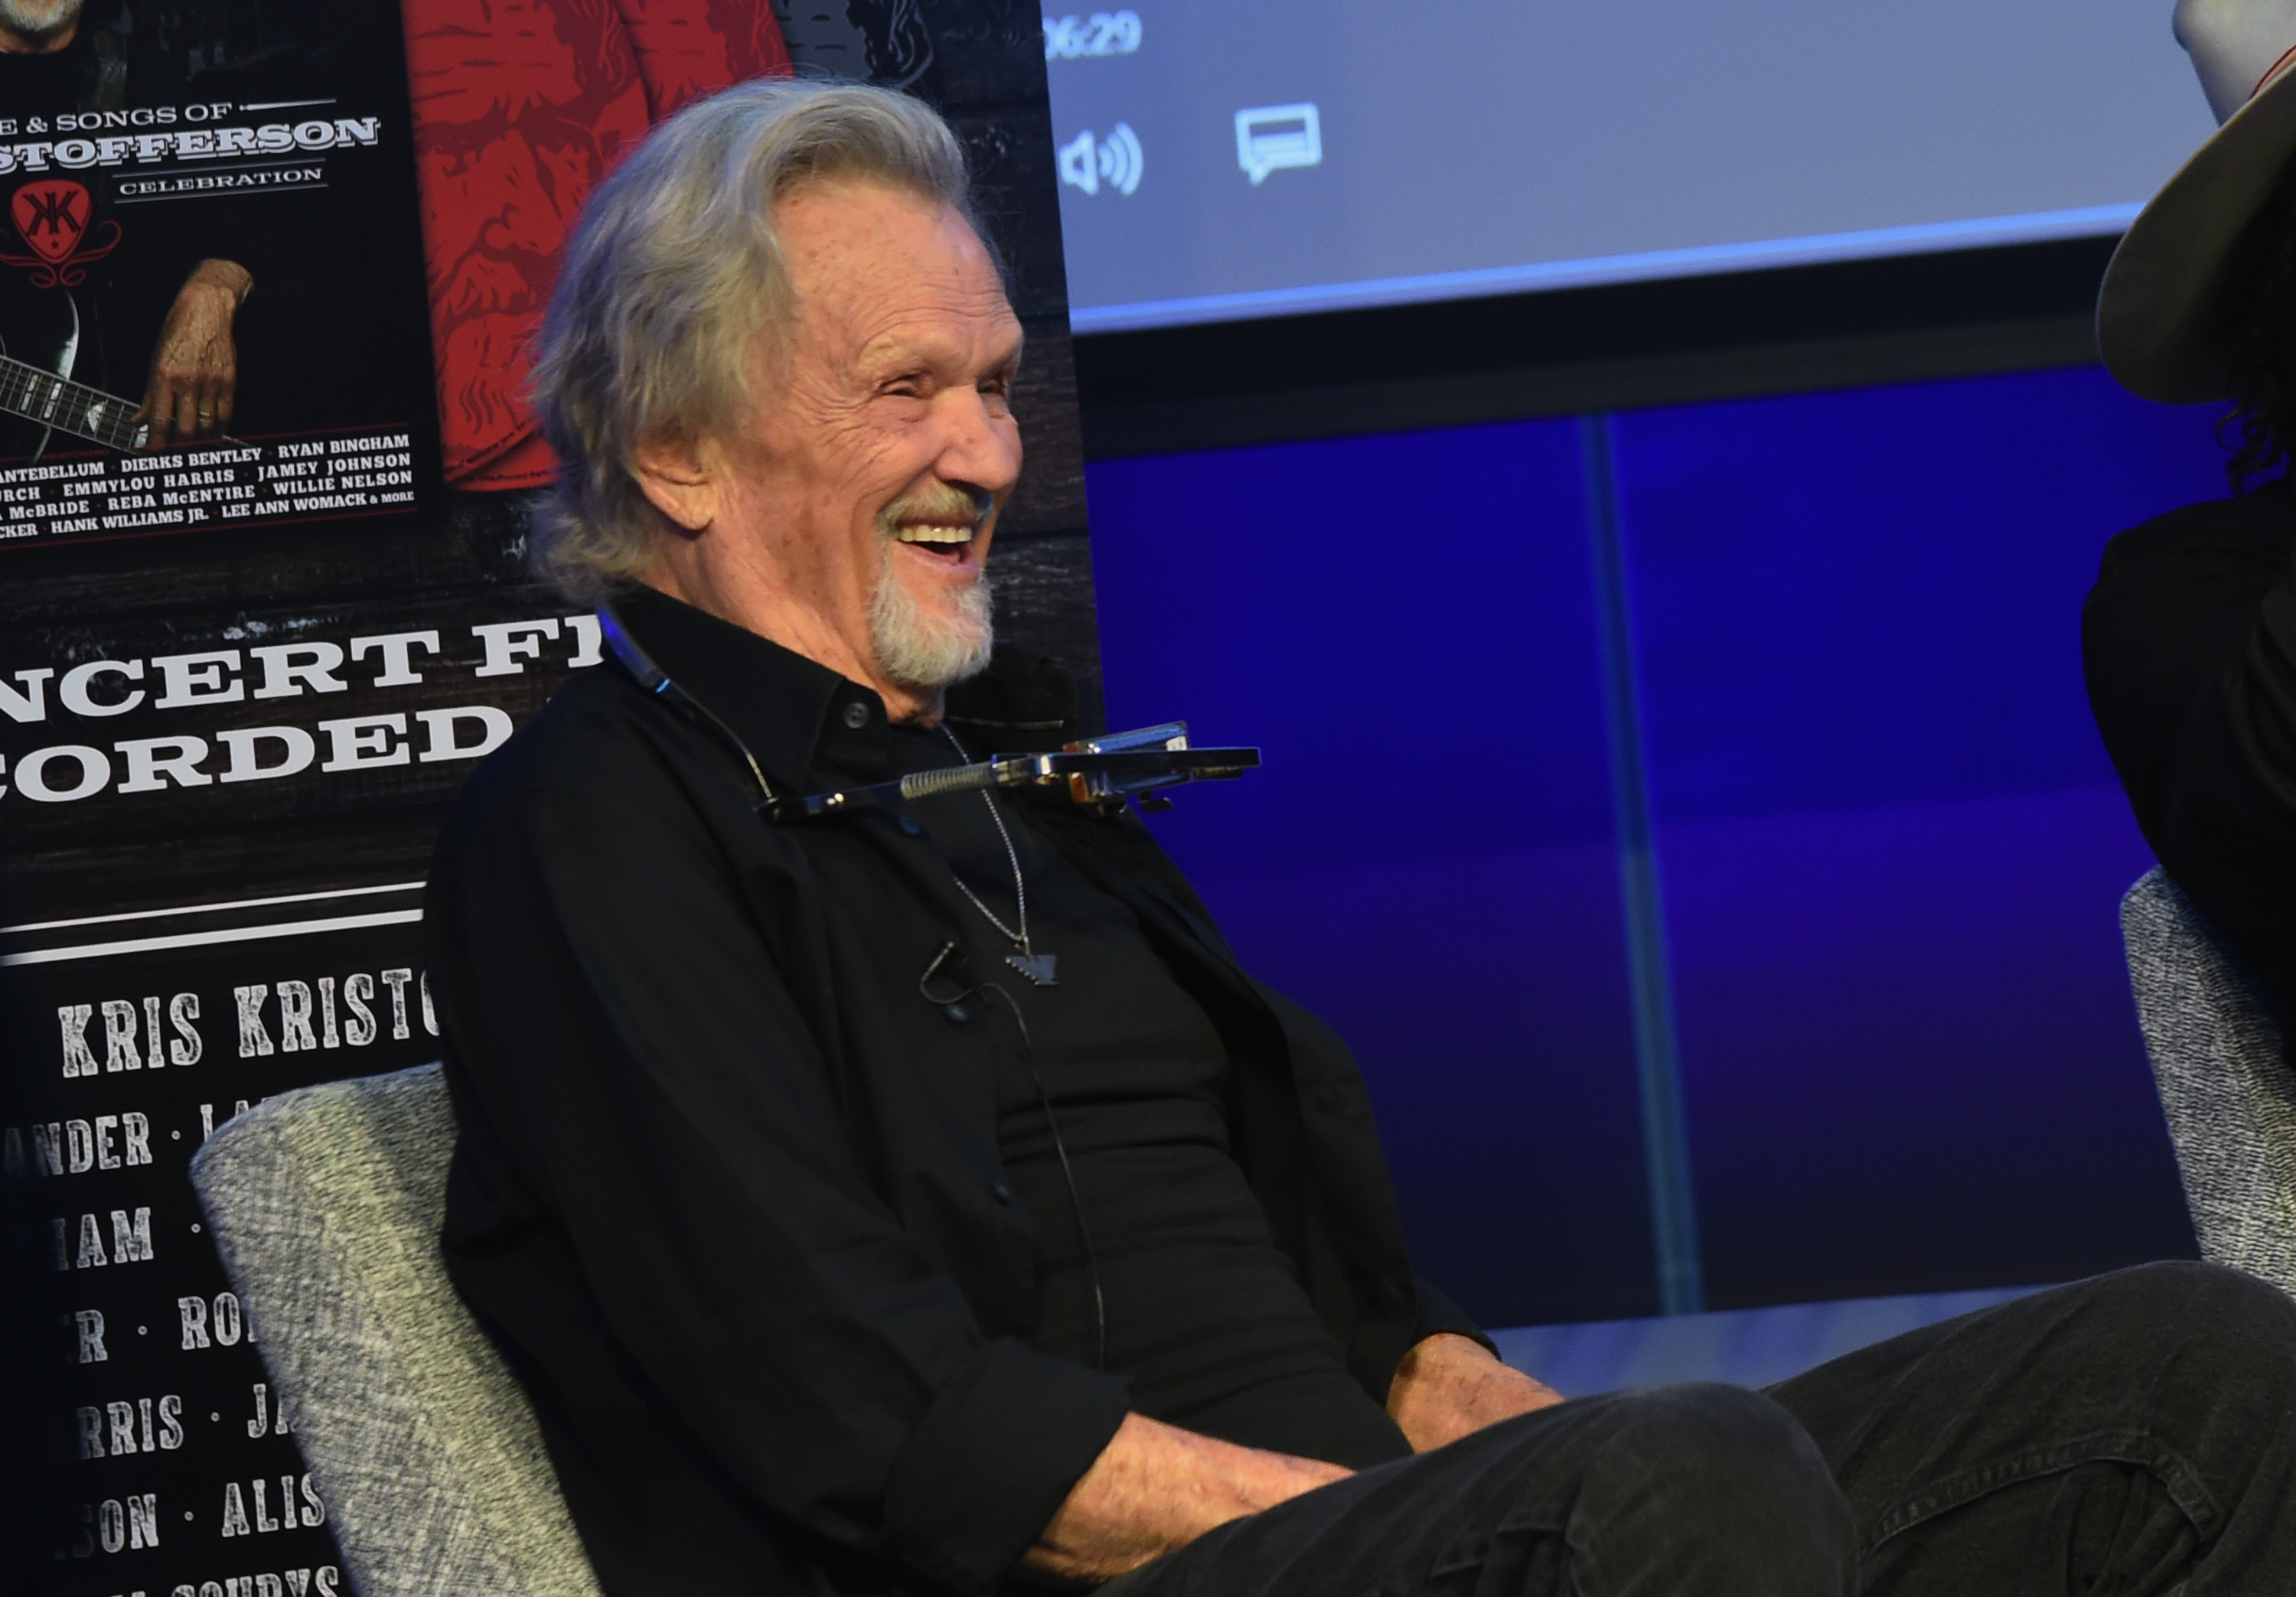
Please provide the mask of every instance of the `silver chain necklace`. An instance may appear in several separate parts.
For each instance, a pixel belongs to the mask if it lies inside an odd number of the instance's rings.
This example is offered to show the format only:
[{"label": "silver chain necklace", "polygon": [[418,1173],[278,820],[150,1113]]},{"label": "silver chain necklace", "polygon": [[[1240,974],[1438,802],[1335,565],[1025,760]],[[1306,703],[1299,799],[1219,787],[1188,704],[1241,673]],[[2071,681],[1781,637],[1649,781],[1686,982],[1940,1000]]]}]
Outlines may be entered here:
[{"label": "silver chain necklace", "polygon": [[[1014,842],[990,791],[980,792],[1004,848],[1013,874],[1017,910],[1018,930],[1007,925],[952,867],[952,876],[968,900],[1019,951],[1007,956],[1005,962],[1037,987],[1056,986],[1056,955],[1034,953],[1029,933],[1024,878]],[[963,760],[970,760],[970,754],[945,722],[939,728]]]}]

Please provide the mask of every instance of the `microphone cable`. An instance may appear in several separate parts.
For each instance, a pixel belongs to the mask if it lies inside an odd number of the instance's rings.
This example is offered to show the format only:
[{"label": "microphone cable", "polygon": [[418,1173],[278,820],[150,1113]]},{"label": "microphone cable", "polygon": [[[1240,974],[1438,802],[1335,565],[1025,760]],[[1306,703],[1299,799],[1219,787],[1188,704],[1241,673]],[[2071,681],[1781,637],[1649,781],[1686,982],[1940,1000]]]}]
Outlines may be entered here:
[{"label": "microphone cable", "polygon": [[1013,1018],[1022,1043],[1023,1059],[1051,1137],[1070,1199],[1086,1268],[1093,1309],[1095,1334],[1095,1368],[1104,1372],[1107,1368],[1107,1312],[1096,1249],[1061,1125],[1040,1071],[1025,1015],[1013,996],[999,982],[987,981],[962,989],[953,996],[939,996],[929,991],[931,981],[960,944],[953,940],[944,944],[920,978],[917,990],[927,1002],[946,1007],[968,998],[995,996]]}]

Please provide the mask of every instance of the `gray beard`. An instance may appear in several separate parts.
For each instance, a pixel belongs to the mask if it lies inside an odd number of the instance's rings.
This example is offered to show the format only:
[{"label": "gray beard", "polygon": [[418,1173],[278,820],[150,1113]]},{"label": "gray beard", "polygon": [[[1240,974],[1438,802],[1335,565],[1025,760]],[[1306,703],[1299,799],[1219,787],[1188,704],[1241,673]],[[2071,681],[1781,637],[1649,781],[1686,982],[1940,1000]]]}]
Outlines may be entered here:
[{"label": "gray beard", "polygon": [[993,597],[985,574],[963,594],[957,616],[945,619],[927,615],[890,571],[892,547],[890,542],[869,603],[868,624],[878,666],[890,680],[909,689],[935,692],[977,675],[988,666],[994,643]]},{"label": "gray beard", "polygon": [[0,26],[36,47],[44,46],[72,28],[80,19],[85,0],[0,0]]}]

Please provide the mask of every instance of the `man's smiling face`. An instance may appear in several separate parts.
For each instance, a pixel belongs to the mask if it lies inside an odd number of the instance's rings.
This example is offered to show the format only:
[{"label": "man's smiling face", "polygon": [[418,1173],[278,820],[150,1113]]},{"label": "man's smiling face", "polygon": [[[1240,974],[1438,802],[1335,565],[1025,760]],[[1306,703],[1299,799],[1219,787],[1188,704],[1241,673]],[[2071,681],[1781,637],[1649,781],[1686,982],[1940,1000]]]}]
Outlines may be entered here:
[{"label": "man's smiling face", "polygon": [[989,255],[960,215],[938,202],[873,182],[835,182],[801,187],[775,205],[775,219],[796,303],[786,340],[763,339],[753,361],[751,412],[711,446],[718,489],[706,535],[749,563],[778,596],[766,635],[884,692],[898,715],[986,662],[988,631],[984,568],[997,512],[1019,477],[1022,448],[1009,400],[1022,336]]}]

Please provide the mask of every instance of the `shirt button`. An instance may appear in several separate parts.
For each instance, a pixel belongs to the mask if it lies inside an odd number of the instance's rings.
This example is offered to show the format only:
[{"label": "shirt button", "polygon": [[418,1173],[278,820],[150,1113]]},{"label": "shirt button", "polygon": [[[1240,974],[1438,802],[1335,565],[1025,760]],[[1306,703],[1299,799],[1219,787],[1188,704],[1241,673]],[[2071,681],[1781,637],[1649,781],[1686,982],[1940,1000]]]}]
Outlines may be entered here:
[{"label": "shirt button", "polygon": [[855,701],[848,704],[842,714],[843,722],[848,728],[857,731],[866,726],[869,720],[869,712],[865,703]]},{"label": "shirt button", "polygon": [[913,837],[918,837],[923,835],[923,827],[911,816],[902,815],[896,822],[898,828],[905,834]]},{"label": "shirt button", "polygon": [[962,1004],[952,1003],[944,1007],[944,1014],[952,1024],[964,1024],[970,1020],[970,1011]]},{"label": "shirt button", "polygon": [[1013,1195],[1008,1184],[1000,1179],[992,1183],[990,1190],[992,1194],[1000,1203],[1009,1205],[1013,1201]]}]

